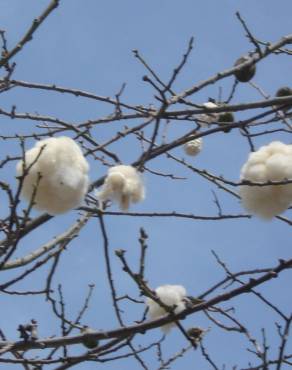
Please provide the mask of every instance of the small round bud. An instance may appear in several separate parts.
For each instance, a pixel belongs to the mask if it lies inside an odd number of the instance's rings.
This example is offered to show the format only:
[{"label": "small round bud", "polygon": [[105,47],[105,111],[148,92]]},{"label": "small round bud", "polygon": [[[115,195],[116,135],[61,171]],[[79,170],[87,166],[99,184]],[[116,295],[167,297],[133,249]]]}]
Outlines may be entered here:
[{"label": "small round bud", "polygon": [[[255,64],[251,64],[251,65],[241,68],[241,69],[234,72],[235,78],[236,76],[237,81],[245,83],[246,82],[250,81],[254,76],[256,71],[256,67]],[[236,60],[234,66],[237,66],[251,59],[250,58],[249,56],[243,56]]]}]

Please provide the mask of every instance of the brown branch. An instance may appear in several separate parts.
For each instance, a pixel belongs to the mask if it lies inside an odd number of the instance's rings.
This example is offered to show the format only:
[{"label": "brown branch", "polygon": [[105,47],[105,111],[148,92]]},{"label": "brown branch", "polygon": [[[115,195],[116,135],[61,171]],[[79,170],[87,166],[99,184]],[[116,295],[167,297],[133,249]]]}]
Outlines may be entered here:
[{"label": "brown branch", "polygon": [[23,37],[12,50],[5,55],[4,55],[0,61],[0,68],[6,64],[13,57],[20,51],[21,51],[27,42],[31,41],[35,32],[38,28],[43,22],[58,5],[60,0],[52,0],[49,4],[48,6],[38,18],[35,18],[32,24]]},{"label": "brown branch", "polygon": [[199,91],[203,88],[216,82],[226,77],[233,75],[237,71],[238,71],[242,68],[249,66],[257,62],[266,57],[275,51],[283,46],[292,42],[292,35],[287,35],[275,43],[268,46],[266,48],[262,53],[262,55],[254,54],[248,61],[231,68],[220,73],[188,89],[174,97],[170,100],[169,104],[176,104],[179,100],[191,95]]},{"label": "brown branch", "polygon": [[[118,105],[127,109],[136,111],[143,114],[146,112],[147,114],[147,109],[141,107],[133,106],[120,102],[115,101],[115,100],[108,97],[99,96],[89,92],[71,88],[64,87],[62,86],[58,86],[54,84],[48,85],[50,84],[45,84],[22,81],[16,80],[9,80],[9,84],[16,87],[22,87],[26,88],[31,89],[43,90],[57,92],[72,95],[76,97],[83,97],[85,98],[103,102],[116,106]],[[0,84],[2,81],[0,78]]]},{"label": "brown branch", "polygon": [[[186,214],[175,212],[176,211],[170,212],[148,212],[150,213],[144,212],[119,212],[103,211],[102,213],[103,215],[114,216],[138,217],[160,217],[164,218],[169,217],[184,218],[205,221],[209,220],[212,221],[216,221],[228,219],[251,218],[251,216],[246,214],[224,215],[212,216],[202,216],[191,214]],[[99,215],[101,211],[95,208],[85,207],[79,207],[84,211]]]},{"label": "brown branch", "polygon": [[[244,294],[249,293],[251,289],[277,277],[281,272],[292,268],[292,259],[287,260],[280,260],[278,264],[270,269],[270,271],[257,278],[252,278],[245,284],[229,291],[218,295],[208,300],[191,307],[189,307],[179,314],[173,314],[170,318],[168,314],[160,318],[135,325],[128,326],[108,331],[98,331],[85,335],[97,339],[103,339],[118,338],[140,333],[157,328],[174,321],[175,320],[181,320],[190,315],[196,312],[200,312],[220,303],[228,301],[237,296]],[[80,343],[82,342],[84,335],[79,334],[71,337],[59,337],[46,339],[42,339],[32,342],[25,342],[21,341],[15,342],[9,342],[5,341],[0,342],[1,354],[14,350],[24,350],[42,348],[52,348],[63,345],[68,345]]]}]

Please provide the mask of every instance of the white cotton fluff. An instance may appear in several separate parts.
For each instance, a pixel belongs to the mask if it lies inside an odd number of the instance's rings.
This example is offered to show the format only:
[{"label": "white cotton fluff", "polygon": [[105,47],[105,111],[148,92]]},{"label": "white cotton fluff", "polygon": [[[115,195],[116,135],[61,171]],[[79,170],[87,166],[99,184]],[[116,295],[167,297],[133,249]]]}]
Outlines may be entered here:
[{"label": "white cotton fluff", "polygon": [[[218,113],[207,113],[205,114],[201,114],[197,116],[197,120],[198,124],[202,127],[207,127],[213,122],[218,120]],[[219,106],[212,102],[207,102],[203,104],[204,107],[209,108],[215,108]]]},{"label": "white cotton fluff", "polygon": [[[25,153],[25,167],[30,170],[24,179],[21,192],[22,196],[29,201],[31,200],[37,184],[38,184],[34,200],[34,208],[45,211],[52,215],[64,213],[80,205],[88,189],[89,180],[88,175],[89,166],[79,146],[70,137],[65,137],[50,138],[43,140],[37,142],[34,147]],[[22,176],[24,168],[23,159],[17,163],[16,171],[18,176]],[[39,175],[41,177],[38,183]]]},{"label": "white cotton fluff", "polygon": [[130,203],[135,203],[139,202],[143,200],[145,196],[145,191],[143,181],[141,176],[135,168],[129,165],[119,165],[112,167],[108,170],[108,174],[101,190],[95,194],[100,201],[112,200],[117,201],[119,204],[120,209],[125,211],[129,209]]},{"label": "white cotton fluff", "polygon": [[202,149],[203,142],[202,138],[198,138],[198,139],[191,140],[184,145],[184,150],[186,154],[191,156],[195,156],[200,153],[200,152]]},{"label": "white cotton fluff", "polygon": [[[278,141],[275,141],[266,146],[262,146],[259,150],[250,154],[248,159],[241,169],[240,179],[255,182],[264,183],[268,181],[283,181],[288,179],[292,179],[292,145],[288,145]],[[291,184],[279,185],[257,186],[252,186],[244,185],[240,186],[239,192],[244,208],[256,215],[264,219],[269,219],[285,211],[292,203],[292,182]]]},{"label": "white cotton fluff", "polygon": [[[177,314],[183,311],[186,307],[186,297],[187,293],[185,288],[180,285],[164,285],[154,289],[157,296],[161,301],[163,303],[168,306],[173,308],[175,305],[174,312]],[[146,300],[146,304],[149,309],[149,315],[151,319],[156,319],[160,317],[166,315],[167,311],[152,299],[147,297]],[[171,323],[164,325],[161,329],[166,333],[176,324]]]}]

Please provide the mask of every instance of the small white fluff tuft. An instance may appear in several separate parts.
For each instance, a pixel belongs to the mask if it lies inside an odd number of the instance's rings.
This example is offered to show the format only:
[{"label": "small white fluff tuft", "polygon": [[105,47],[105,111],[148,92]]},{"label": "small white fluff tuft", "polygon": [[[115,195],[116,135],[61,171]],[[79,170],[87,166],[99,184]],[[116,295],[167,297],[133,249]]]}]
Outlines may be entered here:
[{"label": "small white fluff tuft", "polygon": [[[292,179],[292,145],[288,145],[278,141],[275,141],[266,146],[262,146],[259,150],[250,154],[247,161],[242,167],[241,172],[240,179],[254,182],[265,183],[269,181],[284,181],[288,179]],[[292,182],[291,184],[259,186],[252,186],[244,185],[240,186],[239,193],[243,206],[252,213],[264,219],[270,219],[286,210],[292,204]]]},{"label": "small white fluff tuft", "polygon": [[43,140],[37,142],[33,148],[25,152],[24,160],[19,161],[16,166],[17,176],[22,176],[27,170],[22,186],[21,195],[30,202],[35,192],[34,203],[34,208],[45,211],[51,215],[62,214],[80,205],[88,189],[89,180],[88,175],[89,165],[82,153],[80,147],[71,138],[63,136],[64,137],[50,138]]},{"label": "small white fluff tuft", "polygon": [[[197,120],[198,124],[202,127],[207,127],[213,122],[214,122],[218,120],[218,113],[207,113],[205,114],[201,114],[197,116]],[[204,107],[209,108],[215,108],[219,106],[212,102],[207,102],[203,104]]]},{"label": "small white fluff tuft", "polygon": [[199,139],[195,139],[191,140],[184,145],[184,150],[186,154],[191,156],[195,156],[200,153],[201,149],[202,151],[203,142],[202,138],[197,138]]},{"label": "small white fluff tuft", "polygon": [[[185,288],[180,285],[164,285],[155,289],[155,293],[162,303],[174,309],[174,313],[179,313],[183,311],[186,307],[186,297],[187,293]],[[155,319],[165,315],[167,312],[166,310],[153,300],[150,298],[146,298],[146,304],[149,310],[149,315],[151,319]],[[171,323],[163,326],[161,329],[166,333],[176,324]]]},{"label": "small white fluff tuft", "polygon": [[141,176],[135,168],[129,165],[119,165],[110,168],[101,191],[96,193],[97,198],[102,202],[108,200],[113,200],[118,202],[120,209],[126,211],[129,209],[130,203],[136,203],[142,201],[145,197],[145,191],[143,182]]}]

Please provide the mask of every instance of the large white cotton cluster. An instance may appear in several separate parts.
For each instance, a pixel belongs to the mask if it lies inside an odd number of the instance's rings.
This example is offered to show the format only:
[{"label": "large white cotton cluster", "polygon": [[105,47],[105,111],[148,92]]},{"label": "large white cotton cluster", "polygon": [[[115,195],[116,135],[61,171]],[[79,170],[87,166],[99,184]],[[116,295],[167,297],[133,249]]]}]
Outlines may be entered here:
[{"label": "large white cotton cluster", "polygon": [[[171,308],[174,308],[174,313],[178,314],[183,311],[186,307],[186,297],[187,293],[185,288],[180,285],[164,285],[154,289],[157,296],[161,301],[163,303]],[[160,317],[166,314],[167,312],[166,310],[153,300],[150,298],[146,298],[146,304],[149,309],[149,315],[151,319],[155,319]],[[175,324],[171,323],[165,325],[161,328],[164,332],[168,332]]]},{"label": "large white cotton cluster", "polygon": [[97,198],[101,201],[111,200],[118,201],[120,209],[125,211],[129,209],[130,203],[136,203],[143,200],[145,196],[145,191],[143,181],[141,176],[135,168],[129,165],[116,165],[118,166],[111,167],[108,171],[108,173],[101,191],[96,193]]},{"label": "large white cotton cluster", "polygon": [[34,207],[47,212],[52,215],[64,213],[80,205],[87,191],[89,182],[88,174],[89,166],[81,151],[80,147],[70,137],[57,137],[38,141],[32,149],[26,151],[24,160],[19,161],[16,168],[18,176],[22,176],[25,172],[23,171],[29,171],[24,178],[22,186],[21,195],[30,202],[35,191],[34,203]]},{"label": "large white cotton cluster", "polygon": [[[262,146],[259,150],[250,154],[248,159],[241,169],[240,180],[247,180],[252,182],[265,183],[269,181],[283,181],[288,179],[292,179],[292,145],[287,145],[279,141],[275,141],[266,146]],[[292,182],[291,184],[259,186],[252,186],[244,185],[240,186],[239,192],[243,205],[248,211],[265,219],[270,219],[284,211],[292,204]]]},{"label": "large white cotton cluster", "polygon": [[[204,113],[206,114],[201,114],[197,116],[197,120],[198,124],[202,127],[207,127],[213,122],[214,122],[218,120],[218,113]],[[212,102],[207,102],[202,105],[206,108],[215,108],[219,106]]]},{"label": "large white cotton cluster", "polygon": [[200,152],[202,149],[203,142],[202,138],[198,138],[188,141],[184,146],[184,150],[186,154],[191,156],[195,156],[200,153]]}]

